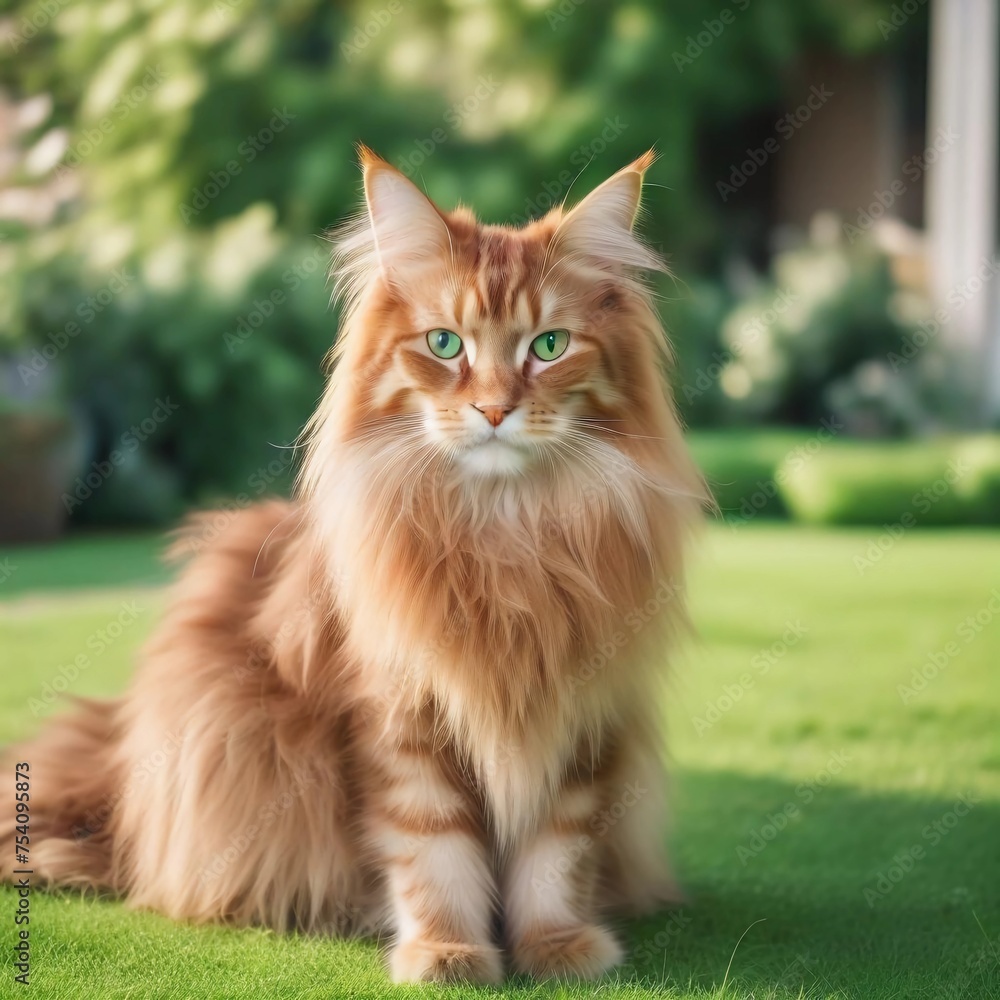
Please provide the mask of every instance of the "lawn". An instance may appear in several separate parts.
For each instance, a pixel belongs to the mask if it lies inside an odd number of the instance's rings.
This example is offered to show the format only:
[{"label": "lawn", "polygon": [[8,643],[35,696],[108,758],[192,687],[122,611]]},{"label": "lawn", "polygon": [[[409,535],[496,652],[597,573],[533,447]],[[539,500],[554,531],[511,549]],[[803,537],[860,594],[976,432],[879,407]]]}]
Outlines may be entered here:
[{"label": "lawn", "polygon": [[[513,978],[503,990],[394,988],[387,983],[375,944],[274,936],[266,931],[179,926],[155,915],[130,913],[119,902],[40,892],[32,898],[32,997],[66,1000],[105,998],[491,996],[517,997],[940,998],[1000,997],[1000,531],[914,531],[878,542],[878,529],[826,530],[757,522],[737,528],[716,525],[707,533],[695,564],[692,601],[700,636],[677,665],[666,713],[675,768],[673,854],[689,899],[678,910],[621,927],[630,949],[628,965],[600,983],[563,985]],[[153,538],[135,537],[71,541],[49,549],[0,552],[0,645],[5,665],[0,703],[0,742],[30,733],[52,706],[55,687],[93,696],[120,690],[129,674],[133,652],[153,625],[163,601]],[[0,889],[0,997],[17,996],[11,965],[15,893]],[[66,669],[82,650],[85,667]]]}]

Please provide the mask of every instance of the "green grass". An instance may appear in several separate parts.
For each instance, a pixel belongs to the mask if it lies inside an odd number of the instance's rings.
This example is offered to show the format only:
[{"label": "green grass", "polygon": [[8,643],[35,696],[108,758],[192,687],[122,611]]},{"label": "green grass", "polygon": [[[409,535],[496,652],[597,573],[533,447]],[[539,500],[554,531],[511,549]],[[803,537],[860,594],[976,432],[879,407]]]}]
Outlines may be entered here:
[{"label": "green grass", "polygon": [[159,557],[166,537],[160,533],[112,535],[86,533],[54,544],[22,547],[12,546],[0,552],[0,599],[27,592],[72,590],[84,587],[105,587],[123,584],[162,584],[169,576]]},{"label": "green grass", "polygon": [[[1000,531],[909,532],[862,572],[854,559],[867,550],[874,532],[759,524],[711,529],[694,566],[694,612],[701,636],[677,665],[667,712],[675,767],[673,853],[689,899],[679,910],[622,926],[631,959],[621,973],[594,984],[538,984],[515,978],[502,989],[398,989],[387,984],[375,943],[278,937],[265,931],[179,926],[156,915],[130,913],[118,902],[39,892],[32,899],[33,982],[30,992],[16,993],[10,978],[14,893],[0,891],[0,997],[102,998],[502,996],[506,997],[845,998],[983,998],[1000,996],[1000,728],[997,717],[1000,620],[987,609],[1000,580]],[[154,624],[163,596],[147,585],[158,578],[149,538],[140,537],[10,553],[17,568],[0,588],[0,639],[6,667],[0,701],[0,741],[24,735],[39,724],[28,704],[47,711],[45,688],[133,598],[140,614],[67,685],[74,694],[107,694],[123,687],[135,649]],[[952,640],[960,651],[921,692],[904,704],[897,688],[911,683],[911,672]],[[922,852],[890,892],[865,899],[896,856],[917,846]],[[961,623],[978,612],[983,620],[967,636]],[[972,796],[973,808],[952,815],[962,795]]]}]

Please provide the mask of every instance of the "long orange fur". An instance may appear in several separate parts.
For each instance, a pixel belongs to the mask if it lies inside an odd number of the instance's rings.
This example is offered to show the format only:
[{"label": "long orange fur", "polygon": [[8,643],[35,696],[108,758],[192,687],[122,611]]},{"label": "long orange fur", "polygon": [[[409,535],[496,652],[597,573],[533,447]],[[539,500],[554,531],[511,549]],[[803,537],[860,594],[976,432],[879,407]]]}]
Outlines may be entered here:
[{"label": "long orange fur", "polygon": [[[176,918],[336,933],[392,931],[389,968],[396,981],[499,980],[506,966],[538,975],[596,976],[621,960],[621,947],[602,921],[610,910],[645,910],[671,894],[664,856],[660,685],[673,642],[684,625],[682,556],[705,490],[686,452],[664,377],[671,358],[641,273],[661,266],[632,231],[650,153],[621,170],[570,211],[560,208],[521,229],[480,224],[466,209],[444,214],[386,162],[362,147],[367,211],[338,234],[334,268],[344,316],[327,389],[310,426],[297,498],[193,518],[174,552],[189,559],[127,694],[113,703],[84,702],[7,756],[32,766],[32,866],[48,883],[106,889]],[[528,352],[532,337],[553,328],[570,332],[567,355],[547,364]],[[441,328],[460,334],[464,351],[454,360],[440,360],[427,349],[426,331]],[[0,816],[0,875],[10,878],[14,820],[5,795]]]}]

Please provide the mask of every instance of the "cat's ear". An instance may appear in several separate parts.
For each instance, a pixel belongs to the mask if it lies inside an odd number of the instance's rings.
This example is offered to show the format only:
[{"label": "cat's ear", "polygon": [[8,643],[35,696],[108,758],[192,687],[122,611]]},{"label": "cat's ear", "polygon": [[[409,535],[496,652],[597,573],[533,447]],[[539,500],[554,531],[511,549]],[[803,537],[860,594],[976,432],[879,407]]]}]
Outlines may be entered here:
[{"label": "cat's ear", "polygon": [[562,218],[556,233],[560,247],[574,256],[589,258],[606,266],[664,270],[664,263],[633,234],[633,227],[640,208],[643,175],[655,160],[655,152],[650,150],[603,182]]},{"label": "cat's ear", "polygon": [[450,244],[447,227],[441,214],[431,201],[405,176],[365,146],[359,144],[358,151],[364,178],[364,188],[369,220],[380,266],[387,275],[408,264],[447,251]]}]

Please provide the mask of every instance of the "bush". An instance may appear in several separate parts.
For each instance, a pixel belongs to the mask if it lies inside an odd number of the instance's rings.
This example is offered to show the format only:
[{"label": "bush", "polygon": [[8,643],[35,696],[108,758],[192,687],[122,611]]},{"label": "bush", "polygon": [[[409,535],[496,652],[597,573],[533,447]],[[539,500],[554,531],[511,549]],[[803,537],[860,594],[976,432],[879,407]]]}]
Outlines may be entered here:
[{"label": "bush", "polygon": [[1000,434],[910,442],[875,442],[846,439],[826,440],[820,435],[792,429],[768,431],[691,432],[688,438],[694,457],[705,474],[722,516],[731,519],[790,517],[810,524],[880,524],[911,521],[915,525],[1000,524]]},{"label": "bush", "polygon": [[995,524],[1000,523],[1000,435],[982,435],[964,440],[955,448],[955,459],[960,468],[967,469],[955,486],[955,492],[962,500],[968,512],[972,523]]},{"label": "bush", "polygon": [[[336,329],[321,272],[305,278],[300,289],[284,275],[316,250],[308,239],[357,207],[359,180],[350,147],[361,137],[447,206],[466,200],[491,222],[538,215],[564,198],[582,172],[573,196],[654,144],[661,156],[647,193],[650,241],[674,253],[685,276],[713,272],[732,241],[734,211],[720,201],[715,185],[743,148],[732,127],[782,100],[797,54],[821,46],[851,55],[884,50],[875,0],[846,5],[756,0],[735,29],[715,40],[712,59],[682,56],[718,4],[666,5],[650,0],[623,5],[406,3],[383,24],[361,0],[332,5],[313,0],[119,5],[79,0],[28,38],[16,37],[19,57],[0,63],[0,89],[32,113],[17,114],[22,164],[3,179],[37,200],[45,225],[0,222],[0,353],[44,348],[72,323],[77,329],[53,365],[66,373],[66,403],[83,413],[94,447],[87,461],[103,462],[162,395],[178,405],[177,412],[142,443],[143,467],[164,471],[132,517],[163,517],[177,491],[186,503],[244,490],[255,469],[268,468],[308,416],[321,386],[319,363]],[[730,300],[723,293],[688,306],[692,329],[682,347],[703,350]],[[118,517],[117,483],[73,515],[94,520]],[[244,338],[237,336],[253,311],[277,290],[287,298]],[[38,13],[35,0],[16,0],[5,14],[12,31]]]},{"label": "bush", "polygon": [[808,433],[792,430],[762,432],[691,432],[689,440],[695,458],[705,475],[721,514],[725,516],[782,518],[788,516],[787,508],[775,482],[775,473],[782,462],[808,439]]},{"label": "bush", "polygon": [[919,431],[929,407],[923,404],[924,355],[898,372],[888,361],[906,342],[912,326],[895,305],[900,296],[887,259],[870,238],[849,245],[832,215],[816,218],[808,242],[775,256],[771,275],[743,297],[722,323],[723,363],[718,379],[731,419],[811,425],[832,414],[845,421],[852,433],[867,436]]},{"label": "bush", "polygon": [[791,515],[801,521],[817,524],[901,524],[905,527],[925,525],[1000,524],[1000,437],[977,438],[900,444],[835,442],[805,463],[793,468],[786,462],[777,472],[781,495]]}]

